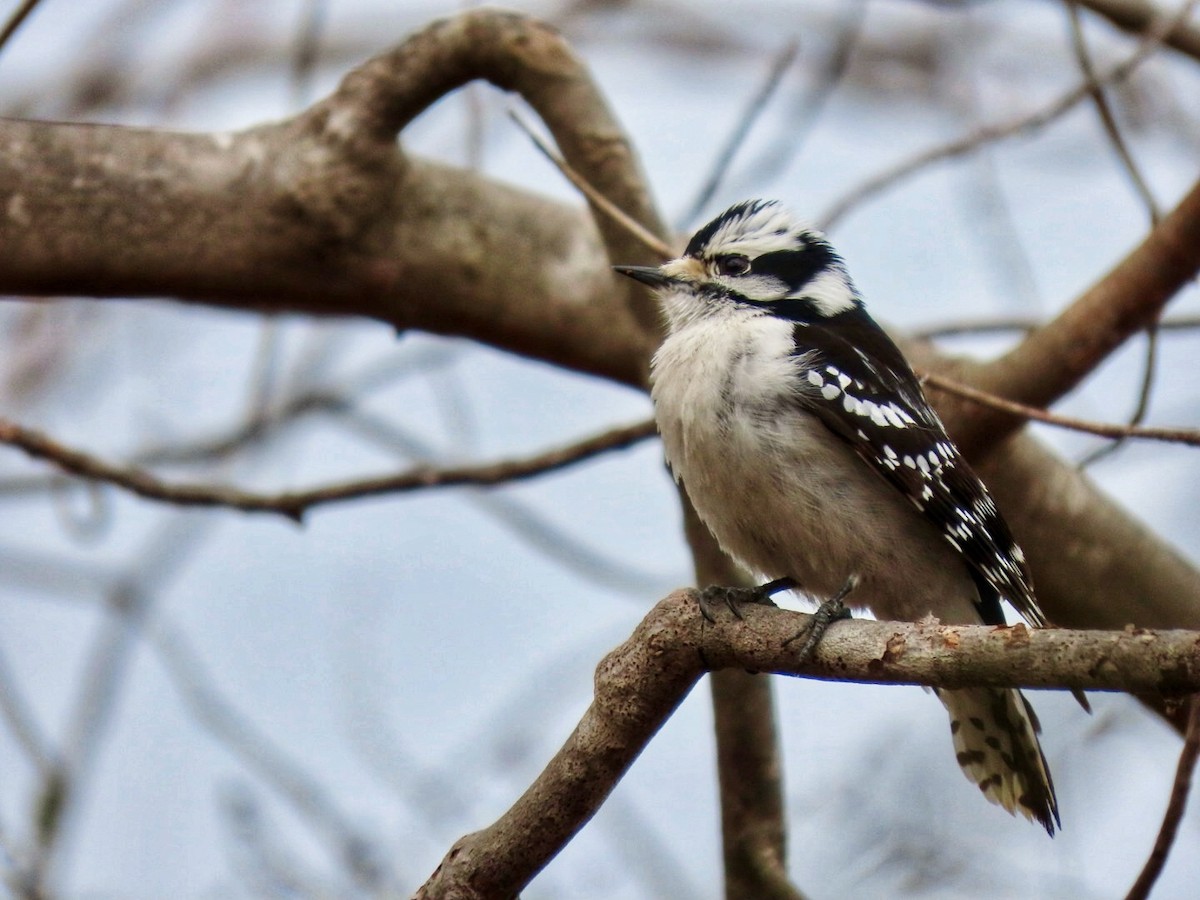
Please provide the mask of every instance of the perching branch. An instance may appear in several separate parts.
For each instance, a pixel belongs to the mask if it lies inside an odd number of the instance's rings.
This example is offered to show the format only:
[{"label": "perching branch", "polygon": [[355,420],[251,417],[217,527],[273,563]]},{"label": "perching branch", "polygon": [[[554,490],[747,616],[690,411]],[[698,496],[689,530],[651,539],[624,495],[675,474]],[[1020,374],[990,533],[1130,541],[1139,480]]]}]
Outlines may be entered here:
[{"label": "perching branch", "polygon": [[698,612],[694,591],[676,591],[657,604],[626,642],[609,654],[596,669],[594,701],[566,743],[522,797],[494,825],[459,840],[416,897],[467,900],[516,895],[594,813],[632,762],[705,672],[733,668],[860,682],[910,684],[944,687],[1005,686],[1182,693],[1200,689],[1200,632],[1133,630],[1106,632],[979,626],[944,626],[931,622],[905,623],[856,620],[834,624],[809,663],[798,667],[784,641],[798,630],[804,615],[765,607],[743,608],[743,621],[730,617],[709,625]]}]

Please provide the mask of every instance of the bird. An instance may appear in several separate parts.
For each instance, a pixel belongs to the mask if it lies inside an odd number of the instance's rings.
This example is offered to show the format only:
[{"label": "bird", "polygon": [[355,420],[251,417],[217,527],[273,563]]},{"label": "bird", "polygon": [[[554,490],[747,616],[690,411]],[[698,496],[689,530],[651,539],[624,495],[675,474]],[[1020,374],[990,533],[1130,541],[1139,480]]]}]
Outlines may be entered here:
[{"label": "bird", "polygon": [[[650,383],[655,417],[669,468],[724,551],[766,582],[753,595],[760,602],[787,588],[821,602],[822,624],[838,618],[846,601],[883,619],[918,621],[930,616],[945,624],[1006,624],[1001,603],[1005,599],[1035,628],[1049,624],[1036,599],[1027,562],[989,492],[949,436],[902,352],[869,314],[843,260],[825,237],[774,200],[747,200],[729,208],[694,233],[681,256],[656,267],[615,266],[616,271],[654,289],[663,315],[666,335],[651,360]],[[1031,705],[1017,689],[935,689],[948,714],[957,763],[989,801],[1041,824],[1052,837],[1061,821],[1049,767],[1039,742],[1040,725]]]}]

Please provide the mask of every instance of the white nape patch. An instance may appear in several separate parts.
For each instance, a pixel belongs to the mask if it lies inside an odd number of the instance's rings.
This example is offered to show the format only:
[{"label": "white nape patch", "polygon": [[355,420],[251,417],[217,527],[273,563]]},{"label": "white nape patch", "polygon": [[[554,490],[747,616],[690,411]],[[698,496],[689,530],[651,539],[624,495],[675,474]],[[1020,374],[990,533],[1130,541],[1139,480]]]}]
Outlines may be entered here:
[{"label": "white nape patch", "polygon": [[831,317],[854,308],[858,301],[857,293],[845,272],[838,267],[833,267],[825,271],[810,281],[799,291],[786,299],[810,300],[822,316]]},{"label": "white nape patch", "polygon": [[753,258],[766,253],[794,249],[805,236],[821,236],[819,232],[807,227],[776,200],[758,205],[750,214],[733,218],[717,229],[707,243],[705,250],[707,255],[739,253]]}]

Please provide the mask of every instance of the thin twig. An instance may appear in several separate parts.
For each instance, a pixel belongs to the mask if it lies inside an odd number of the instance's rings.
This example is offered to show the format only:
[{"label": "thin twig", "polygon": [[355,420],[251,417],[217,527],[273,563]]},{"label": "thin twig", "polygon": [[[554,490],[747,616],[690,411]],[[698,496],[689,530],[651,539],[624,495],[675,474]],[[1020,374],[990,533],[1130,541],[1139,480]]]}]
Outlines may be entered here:
[{"label": "thin twig", "polygon": [[1154,846],[1141,872],[1126,896],[1126,900],[1143,900],[1148,897],[1164,866],[1177,835],[1180,822],[1185,811],[1195,766],[1200,753],[1200,695],[1193,695],[1190,702],[1190,708],[1184,742],[1179,758],[1169,802]]},{"label": "thin twig", "polygon": [[[1073,48],[1082,74],[1093,85],[1090,93],[1095,108],[1111,145],[1130,181],[1147,210],[1152,228],[1159,223],[1163,214],[1118,125],[1114,111],[1102,86],[1098,84],[1095,68],[1083,30],[1078,0],[1065,0],[1071,31]],[[1146,329],[1147,341],[1137,402],[1127,422],[1130,426],[1140,426],[1144,421],[1149,409],[1157,366],[1159,335],[1158,325],[1154,323]],[[1085,468],[1118,451],[1126,442],[1128,438],[1121,438],[1090,453],[1080,461],[1079,468]]]},{"label": "thin twig", "polygon": [[[983,319],[970,319],[946,321],[912,330],[910,334],[915,338],[927,340],[950,337],[995,334],[1018,332],[1030,332],[1045,324],[1044,320],[1028,316],[1008,316]],[[1165,332],[1200,329],[1200,316],[1175,316],[1158,322],[1158,329]]]},{"label": "thin twig", "polygon": [[695,222],[725,179],[734,158],[770,101],[779,88],[788,69],[793,65],[800,51],[799,38],[793,38],[775,55],[765,79],[748,103],[717,157],[708,176],[683,220],[684,227]]},{"label": "thin twig", "polygon": [[508,115],[527,135],[538,149],[592,204],[647,248],[665,259],[671,259],[677,254],[650,231],[629,216],[604,196],[576,171],[540,137],[515,109],[509,108]]},{"label": "thin twig", "polygon": [[[1157,368],[1160,332],[1159,323],[1154,323],[1146,329],[1147,344],[1143,361],[1142,375],[1137,401],[1134,409],[1127,421],[1128,426],[1140,427],[1148,414]],[[1079,461],[1078,468],[1085,469],[1122,448],[1131,436],[1125,436],[1086,455]]]},{"label": "thin twig", "polygon": [[871,177],[847,193],[818,219],[822,230],[829,230],[853,208],[918,171],[934,163],[970,153],[985,143],[993,143],[1039,129],[1061,117],[1090,95],[1095,86],[1114,84],[1128,77],[1160,47],[1165,37],[1188,20],[1198,0],[1186,0],[1173,16],[1158,20],[1146,34],[1136,49],[1124,60],[1113,65],[1095,79],[1086,79],[1043,108],[1008,121],[982,126],[959,138],[930,148]]},{"label": "thin twig", "polygon": [[250,512],[273,512],[301,521],[305,512],[316,506],[355,499],[439,487],[471,485],[490,486],[555,471],[607,451],[626,448],[655,434],[653,419],[628,425],[526,458],[479,465],[442,468],[421,466],[396,474],[337,483],[306,490],[266,494],[252,493],[230,486],[167,482],[143,469],[115,464],[62,444],[37,431],[0,419],[0,441],[23,450],[27,455],[53,463],[67,472],[89,479],[109,483],[143,497],[182,506],[223,507]]},{"label": "thin twig", "polygon": [[25,0],[12,14],[0,32],[0,52],[6,45],[27,18],[37,6],[40,0]]},{"label": "thin twig", "polygon": [[291,805],[302,817],[336,845],[339,858],[364,887],[378,887],[379,874],[374,864],[363,870],[362,862],[382,858],[367,839],[335,804],[321,784],[236,708],[220,691],[198,655],[181,632],[160,620],[154,623],[145,635],[193,720],[236,757],[267,786]]},{"label": "thin twig", "polygon": [[39,725],[33,710],[18,685],[17,679],[8,664],[6,654],[0,649],[0,721],[4,721],[8,731],[29,762],[43,775],[56,763],[56,754]]},{"label": "thin twig", "polygon": [[815,74],[812,85],[799,100],[794,114],[784,119],[784,125],[771,145],[743,166],[743,179],[752,182],[755,187],[778,177],[804,148],[808,137],[845,75],[861,34],[867,6],[866,0],[855,0],[844,5],[840,19],[831,36],[833,48]]},{"label": "thin twig", "polygon": [[1147,209],[1152,225],[1156,225],[1161,218],[1161,210],[1148,185],[1120,129],[1114,112],[1098,76],[1083,30],[1078,0],[1065,0],[1071,31],[1073,49],[1081,71],[1089,88],[1088,93],[1092,100],[1102,125],[1112,147],[1138,195]]},{"label": "thin twig", "polygon": [[1024,418],[1059,427],[1113,439],[1130,438],[1146,439],[1200,446],[1200,429],[1156,428],[1097,422],[1051,413],[1045,410],[1012,401],[931,372],[924,372],[921,377],[926,384],[976,403]]},{"label": "thin twig", "polygon": [[327,0],[306,0],[302,12],[293,50],[290,69],[291,92],[294,105],[299,107],[309,102],[311,98],[314,75],[319,59],[322,38],[326,28],[328,9]]}]

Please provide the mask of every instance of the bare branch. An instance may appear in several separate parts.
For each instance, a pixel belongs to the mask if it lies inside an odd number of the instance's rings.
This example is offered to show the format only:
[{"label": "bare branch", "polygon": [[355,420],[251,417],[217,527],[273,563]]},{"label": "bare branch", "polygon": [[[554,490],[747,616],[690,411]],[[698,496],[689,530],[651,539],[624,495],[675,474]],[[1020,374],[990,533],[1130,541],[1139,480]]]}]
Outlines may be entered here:
[{"label": "bare branch", "polygon": [[685,225],[696,220],[715,194],[727,174],[734,157],[745,141],[754,125],[781,84],[787,71],[794,63],[800,51],[800,41],[796,38],[791,38],[774,57],[763,82],[747,104],[717,157],[710,172],[683,220]]},{"label": "bare branch", "polygon": [[[995,317],[945,321],[913,329],[910,333],[914,338],[929,340],[941,338],[975,335],[1000,334],[1016,332],[1030,332],[1044,325],[1045,320],[1027,316],[999,316]],[[1200,328],[1200,316],[1189,316],[1179,315],[1160,320],[1158,324],[1159,330],[1165,332],[1193,330]]]},{"label": "bare branch", "polygon": [[[613,204],[661,238],[668,234],[652,203],[636,154],[582,61],[557,31],[530,17],[494,10],[478,10],[435,22],[392,51],[379,56],[350,73],[324,106],[327,112],[345,114],[354,130],[388,142],[432,103],[471,80],[483,79],[503,89],[514,91],[532,106],[550,131],[568,164]],[[649,261],[641,243],[604,216],[596,219],[612,263]],[[631,311],[649,335],[658,332],[657,311],[634,300],[641,295],[631,286],[624,291]]]},{"label": "bare branch", "polygon": [[[1161,19],[1163,14],[1160,8],[1147,0],[1078,0],[1082,5],[1104,17],[1123,30],[1137,34],[1143,34],[1153,27],[1155,21]],[[1200,28],[1183,22],[1167,34],[1162,43],[1188,55],[1200,60]]]},{"label": "bare branch", "polygon": [[795,633],[804,615],[766,607],[743,608],[744,618],[707,623],[697,610],[694,591],[677,591],[658,603],[625,643],[610,653],[597,667],[595,700],[563,747],[521,798],[494,825],[460,839],[416,896],[420,898],[485,898],[516,895],[594,813],[632,762],[705,671],[733,668],[863,682],[918,684],[941,687],[1000,686],[1142,691],[1175,694],[1200,689],[1200,632],[1134,630],[1098,632],[979,626],[943,626],[931,622],[905,623],[856,620],[838,623],[826,635],[812,660],[799,667],[784,642]]},{"label": "bare branch", "polygon": [[[1123,342],[1155,320],[1169,300],[1200,272],[1200,185],[1199,181],[1143,242],[1053,320],[1032,332],[1007,354],[985,365],[963,366],[960,381],[970,381],[978,390],[1033,407],[1046,407],[1074,387]],[[992,446],[1021,423],[1008,414],[977,410],[965,428],[954,435],[968,455],[983,445]]]},{"label": "bare branch", "polygon": [[986,143],[992,143],[1038,130],[1059,118],[1091,95],[1096,87],[1118,83],[1128,77],[1160,47],[1164,38],[1190,17],[1197,0],[1185,0],[1180,10],[1169,18],[1157,22],[1147,33],[1137,48],[1124,60],[1115,64],[1094,79],[1088,78],[1042,108],[1008,121],[983,126],[957,139],[928,149],[873,176],[848,192],[817,220],[823,229],[829,230],[854,208],[916,172],[938,162],[967,154]]},{"label": "bare branch", "polygon": [[536,147],[560,172],[574,186],[583,194],[594,207],[626,231],[646,248],[665,260],[676,256],[675,251],[650,231],[624,212],[596,189],[553,150],[519,114],[514,108],[508,110],[511,119],[529,137]]},{"label": "bare branch", "polygon": [[[773,714],[772,681],[736,670],[712,672],[711,690],[716,738],[726,900],[795,899],[798,892],[787,877],[787,833],[782,778],[782,755]],[[733,564],[701,521],[681,484],[678,489],[684,514],[684,531],[692,550],[697,584],[750,585],[749,577]]]},{"label": "bare branch", "polygon": [[1063,428],[1114,439],[1138,438],[1200,446],[1200,429],[1161,428],[1111,423],[1101,423],[1053,413],[1005,399],[935,373],[925,372],[921,377],[926,384],[984,406],[1020,417]]},{"label": "bare branch", "polygon": [[0,31],[0,52],[4,48],[26,19],[35,9],[40,0],[24,0],[21,4],[10,16],[8,20]]},{"label": "bare branch", "polygon": [[142,469],[114,464],[82,451],[62,445],[41,433],[0,419],[0,442],[19,448],[32,457],[52,462],[63,470],[90,480],[106,482],[148,499],[159,500],[180,506],[223,507],[249,512],[279,513],[297,521],[312,507],[362,498],[439,487],[469,485],[490,486],[555,471],[610,450],[626,448],[655,434],[654,421],[649,420],[618,428],[520,460],[438,469],[424,465],[398,474],[338,483],[302,491],[258,494],[227,486],[167,482]]},{"label": "bare branch", "polygon": [[1081,71],[1089,86],[1089,92],[1101,123],[1112,147],[1136,192],[1147,209],[1152,227],[1161,219],[1161,211],[1120,129],[1113,110],[1097,74],[1083,30],[1079,12],[1079,0],[1065,0],[1071,31],[1073,48]]},{"label": "bare branch", "polygon": [[1184,743],[1180,755],[1167,809],[1152,851],[1134,884],[1126,896],[1126,900],[1142,900],[1149,896],[1164,866],[1177,835],[1179,826],[1185,811],[1197,760],[1200,755],[1200,695],[1193,695],[1190,701],[1190,707]]},{"label": "bare branch", "polygon": [[[1109,142],[1134,189],[1147,210],[1152,228],[1161,220],[1161,210],[1122,133],[1106,93],[1097,81],[1097,76],[1082,24],[1078,0],[1065,0],[1071,32],[1073,48],[1082,74],[1092,84],[1091,95],[1097,113]],[[1146,329],[1147,340],[1140,388],[1134,409],[1128,420],[1128,425],[1137,426],[1142,424],[1149,409],[1157,364],[1159,336],[1157,322],[1151,322]],[[1119,450],[1127,440],[1123,437],[1089,454],[1081,461],[1080,466],[1085,467]]]}]

